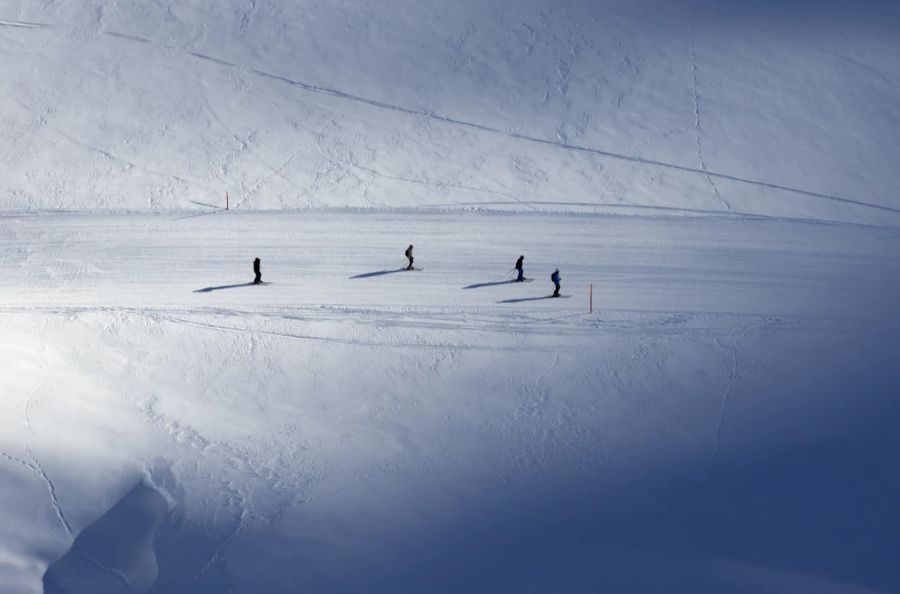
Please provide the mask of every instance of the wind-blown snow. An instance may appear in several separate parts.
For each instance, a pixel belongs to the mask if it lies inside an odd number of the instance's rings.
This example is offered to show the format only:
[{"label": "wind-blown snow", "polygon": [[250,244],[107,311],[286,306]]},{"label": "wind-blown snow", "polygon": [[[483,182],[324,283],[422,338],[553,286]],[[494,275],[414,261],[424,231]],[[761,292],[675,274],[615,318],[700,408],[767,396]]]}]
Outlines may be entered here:
[{"label": "wind-blown snow", "polygon": [[[585,1],[409,1],[17,2],[0,2],[0,386],[0,593],[377,592],[867,593],[900,591],[899,499],[900,188],[900,12],[889,2]],[[550,272],[560,268],[564,299],[551,299]],[[253,257],[260,257],[266,286],[251,286]],[[531,283],[510,283],[520,253]],[[422,271],[402,272],[409,242]]]}]

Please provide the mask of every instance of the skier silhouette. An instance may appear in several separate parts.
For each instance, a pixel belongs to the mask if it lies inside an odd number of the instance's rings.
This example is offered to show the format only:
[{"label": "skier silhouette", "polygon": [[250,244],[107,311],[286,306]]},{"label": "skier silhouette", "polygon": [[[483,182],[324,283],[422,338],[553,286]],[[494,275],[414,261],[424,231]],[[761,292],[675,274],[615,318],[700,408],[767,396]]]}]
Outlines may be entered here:
[{"label": "skier silhouette", "polygon": [[262,284],[261,275],[260,264],[260,260],[258,257],[253,260],[253,268],[255,277],[253,283],[254,284]]},{"label": "skier silhouette", "polygon": [[524,275],[523,266],[524,256],[520,255],[515,264],[515,269],[517,270],[518,274],[516,281],[520,282],[524,281]]},{"label": "skier silhouette", "polygon": [[414,262],[413,254],[413,246],[411,243],[405,251],[405,257],[410,261],[406,269],[407,270],[413,270],[413,260]]},{"label": "skier silhouette", "polygon": [[555,286],[555,290],[552,297],[559,297],[560,295],[559,290],[560,292],[560,280],[561,280],[558,268],[551,274],[551,279]]}]

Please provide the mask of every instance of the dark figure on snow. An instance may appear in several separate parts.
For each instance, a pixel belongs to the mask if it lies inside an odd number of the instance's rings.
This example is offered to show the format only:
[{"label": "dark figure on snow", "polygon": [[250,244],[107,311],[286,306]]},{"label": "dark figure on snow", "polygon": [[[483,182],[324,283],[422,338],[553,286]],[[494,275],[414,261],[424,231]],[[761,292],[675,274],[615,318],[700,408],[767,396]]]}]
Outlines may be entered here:
[{"label": "dark figure on snow", "polygon": [[411,243],[405,251],[405,257],[410,261],[406,269],[407,270],[413,270],[413,260],[414,262],[413,254],[413,246]]},{"label": "dark figure on snow", "polygon": [[551,279],[555,286],[555,290],[552,296],[555,297],[560,297],[560,280],[561,280],[558,268],[551,274]]},{"label": "dark figure on snow", "polygon": [[524,275],[523,266],[524,256],[520,255],[515,264],[515,268],[518,274],[517,278],[517,282],[521,282],[525,279]]},{"label": "dark figure on snow", "polygon": [[254,284],[262,284],[261,276],[260,263],[260,258],[255,258],[253,262],[253,268],[255,277],[253,283]]}]

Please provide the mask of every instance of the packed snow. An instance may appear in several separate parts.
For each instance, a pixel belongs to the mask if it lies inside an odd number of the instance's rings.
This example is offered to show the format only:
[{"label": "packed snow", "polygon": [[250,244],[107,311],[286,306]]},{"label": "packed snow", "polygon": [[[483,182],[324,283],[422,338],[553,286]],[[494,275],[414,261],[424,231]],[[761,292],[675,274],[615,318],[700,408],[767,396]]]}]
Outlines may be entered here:
[{"label": "packed snow", "polygon": [[[355,592],[883,593],[900,591],[900,177],[900,8],[884,1],[826,2],[460,0],[139,2],[134,0],[0,1],[0,333],[0,593]],[[514,283],[513,263],[522,254],[527,282]],[[563,297],[554,299],[550,273],[560,269]],[[251,284],[256,256],[266,285]],[[405,271],[410,243],[418,270]]]}]

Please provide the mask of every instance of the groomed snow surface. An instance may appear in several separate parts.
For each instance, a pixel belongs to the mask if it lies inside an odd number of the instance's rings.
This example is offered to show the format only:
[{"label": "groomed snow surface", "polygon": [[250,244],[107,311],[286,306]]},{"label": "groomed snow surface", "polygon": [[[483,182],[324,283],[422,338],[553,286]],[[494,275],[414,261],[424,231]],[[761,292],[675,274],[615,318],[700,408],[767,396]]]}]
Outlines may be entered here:
[{"label": "groomed snow surface", "polygon": [[[3,216],[2,344],[3,574],[6,591],[40,591],[41,575],[48,592],[595,592],[891,592],[897,588],[898,421],[900,258],[884,228],[746,219],[382,212],[39,214]],[[559,264],[567,299],[550,300],[549,272]],[[406,240],[413,242],[421,271],[401,271]],[[532,283],[507,283],[520,252]],[[253,256],[260,256],[265,286],[249,286]],[[594,314],[588,314],[588,282],[594,283]]]},{"label": "groomed snow surface", "polygon": [[[398,593],[851,594],[900,592],[900,60],[900,5],[893,2],[686,0],[426,0],[8,1],[0,4],[0,594]],[[531,283],[510,283],[520,253]],[[561,271],[563,299],[549,299],[554,268]],[[403,251],[412,242],[419,271],[406,272]],[[254,257],[261,258],[264,286],[250,286]]]}]

